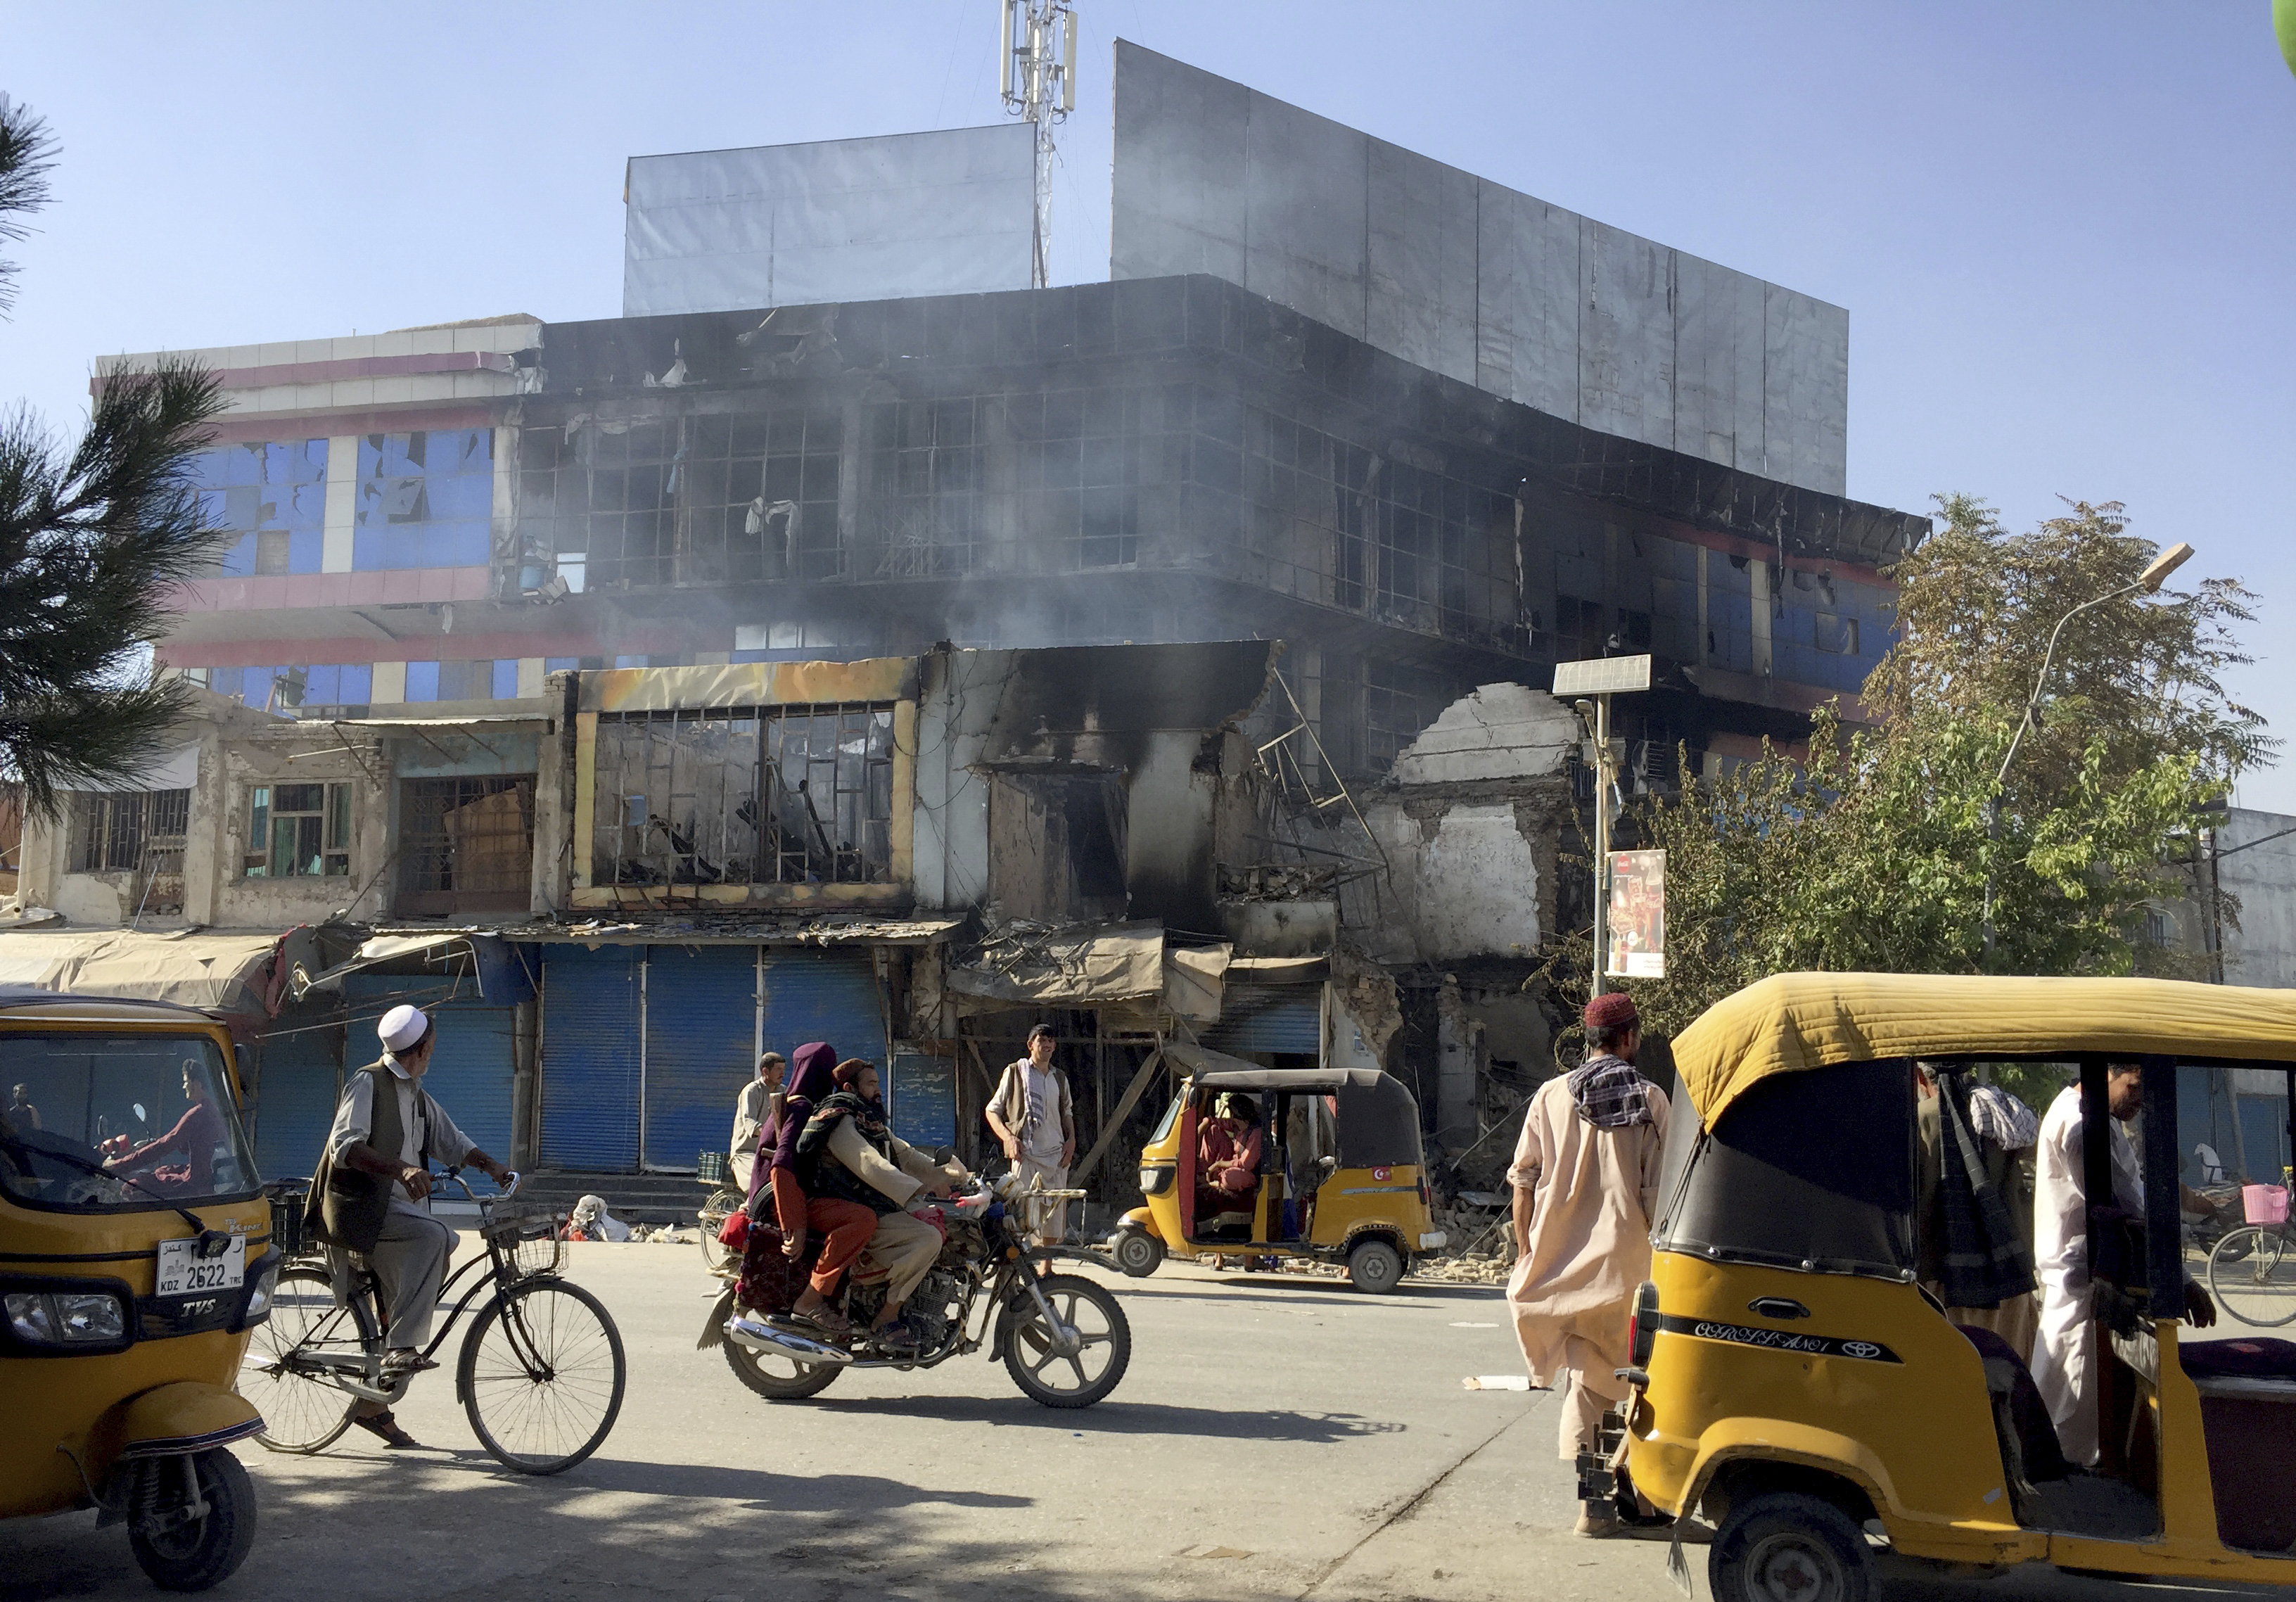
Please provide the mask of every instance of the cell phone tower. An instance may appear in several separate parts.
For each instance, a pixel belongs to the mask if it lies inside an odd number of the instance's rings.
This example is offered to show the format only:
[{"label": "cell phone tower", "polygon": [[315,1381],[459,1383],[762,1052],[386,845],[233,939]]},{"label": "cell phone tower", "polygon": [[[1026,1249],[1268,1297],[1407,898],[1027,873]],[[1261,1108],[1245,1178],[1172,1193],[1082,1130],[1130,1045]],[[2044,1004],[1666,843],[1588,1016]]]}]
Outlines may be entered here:
[{"label": "cell phone tower", "polygon": [[1034,124],[1035,152],[1031,275],[1035,288],[1047,285],[1054,128],[1074,111],[1077,26],[1073,0],[1003,0],[999,47],[1001,95],[1007,111]]}]

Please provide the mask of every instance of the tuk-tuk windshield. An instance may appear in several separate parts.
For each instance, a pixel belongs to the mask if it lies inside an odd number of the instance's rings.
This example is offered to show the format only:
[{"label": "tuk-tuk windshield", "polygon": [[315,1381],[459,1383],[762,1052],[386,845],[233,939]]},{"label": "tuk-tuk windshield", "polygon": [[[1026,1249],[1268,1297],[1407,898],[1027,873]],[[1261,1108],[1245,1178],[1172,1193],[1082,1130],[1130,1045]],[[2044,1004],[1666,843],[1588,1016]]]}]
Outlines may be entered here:
[{"label": "tuk-tuk windshield", "polygon": [[245,1195],[258,1187],[257,1173],[235,1112],[223,1056],[210,1039],[195,1035],[60,1033],[0,1035],[0,1084],[7,1087],[7,1105],[0,1110],[0,1180],[12,1198],[39,1207],[88,1212],[129,1211]]}]

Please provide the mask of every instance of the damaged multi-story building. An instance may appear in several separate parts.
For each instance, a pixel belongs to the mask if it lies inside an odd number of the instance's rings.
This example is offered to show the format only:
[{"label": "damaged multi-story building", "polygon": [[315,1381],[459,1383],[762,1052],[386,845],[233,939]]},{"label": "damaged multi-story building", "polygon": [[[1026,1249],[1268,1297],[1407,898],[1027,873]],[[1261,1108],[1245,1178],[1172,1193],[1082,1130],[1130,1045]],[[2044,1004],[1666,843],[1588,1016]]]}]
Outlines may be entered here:
[{"label": "damaged multi-story building", "polygon": [[[1110,280],[1033,290],[1010,242],[1028,142],[1008,128],[633,162],[626,316],[579,323],[505,316],[384,334],[204,350],[233,403],[198,471],[228,543],[159,654],[213,694],[411,753],[432,745],[433,773],[395,768],[381,816],[398,848],[353,859],[376,928],[499,914],[431,872],[414,834],[484,806],[535,831],[529,918],[645,922],[685,883],[712,916],[963,918],[965,941],[993,926],[1141,919],[1231,945],[1246,1002],[1300,962],[1342,992],[1376,968],[1382,1051],[1409,1060],[1446,1141],[1468,1139],[1483,1071],[1546,1049],[1521,976],[1576,908],[1559,861],[1587,792],[1571,714],[1544,694],[1557,660],[1649,652],[1657,681],[1619,708],[1635,782],[1656,785],[1802,733],[1816,704],[1857,693],[1893,626],[1887,566],[1923,533],[1923,519],[1845,498],[1848,314],[1817,300],[1556,208],[1127,44],[1118,45]],[[1086,707],[1042,702],[1042,727],[1000,728],[998,752],[939,782],[921,719],[985,716],[981,697],[931,676],[1006,651],[1261,642],[1265,685],[1231,708],[1160,658]],[[1181,873],[1134,849],[1161,812],[1111,811],[1110,785],[1147,784],[1150,755],[1171,784],[1250,770],[1283,849],[1205,834]],[[692,836],[630,805],[743,765],[822,775],[800,792],[751,793],[741,842]],[[542,958],[595,967],[595,1039],[654,1027],[631,998],[663,983],[724,999],[748,981],[690,964],[634,978],[609,940]],[[589,1146],[553,1147],[545,1096],[535,1156],[567,1165],[687,1167],[702,1125],[637,1115]],[[934,809],[934,782],[988,802],[994,850],[959,860],[887,809]],[[900,193],[900,249],[799,223]],[[1275,997],[1260,1049],[1320,1050],[1324,1003]],[[668,754],[709,719],[735,766],[688,774]],[[680,675],[672,706],[616,702],[620,671]],[[572,810],[554,809],[551,740],[579,746]],[[542,1081],[573,1072],[545,1023],[536,1039]],[[938,203],[979,225],[915,238]]]}]

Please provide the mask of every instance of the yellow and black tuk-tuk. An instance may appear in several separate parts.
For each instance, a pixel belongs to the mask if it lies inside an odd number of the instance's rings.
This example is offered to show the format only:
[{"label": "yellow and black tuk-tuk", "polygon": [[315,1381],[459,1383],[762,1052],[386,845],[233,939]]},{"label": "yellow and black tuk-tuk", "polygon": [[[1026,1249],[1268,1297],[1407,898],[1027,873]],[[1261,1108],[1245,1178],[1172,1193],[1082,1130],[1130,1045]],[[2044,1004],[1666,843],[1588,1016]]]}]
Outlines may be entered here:
[{"label": "yellow and black tuk-tuk", "polygon": [[138,1565],[163,1589],[204,1590],[231,1574],[252,1544],[256,1508],[250,1480],[227,1446],[262,1429],[260,1416],[232,1388],[253,1326],[265,1319],[280,1260],[269,1248],[271,1216],[238,1115],[239,1091],[231,1039],[222,1024],[186,1006],[0,990],[0,1517],[95,1507],[100,1525],[124,1522]]},{"label": "yellow and black tuk-tuk", "polygon": [[1152,1273],[1168,1251],[1217,1254],[1225,1261],[1297,1256],[1344,1264],[1357,1289],[1382,1294],[1397,1287],[1415,1253],[1441,1249],[1446,1236],[1432,1225],[1416,1100],[1399,1080],[1373,1069],[1271,1069],[1190,1045],[1167,1043],[1164,1053],[1188,1073],[1140,1156],[1140,1181],[1146,1204],[1125,1214],[1108,1245],[1119,1269],[1136,1277]]},{"label": "yellow and black tuk-tuk", "polygon": [[[2210,1074],[2296,1088],[2296,994],[2171,982],[1799,974],[1767,979],[1712,1007],[1672,1045],[1688,1106],[1670,1127],[1650,1278],[1636,1295],[1613,1492],[1625,1516],[1674,1518],[1678,1532],[1692,1514],[1715,1523],[1708,1576],[1718,1602],[1859,1602],[1870,1593],[1871,1531],[1914,1557],[1992,1570],[2030,1561],[2126,1577],[2296,1582],[2296,1347],[2222,1324],[2203,1340],[2188,1326],[2186,1288],[2198,1265],[2182,1238],[2177,1178],[2194,1144],[2178,1134],[2179,1111],[2208,1106]],[[2020,1351],[1957,1324],[1925,1282],[1916,1059],[1944,1072],[1986,1062],[2054,1064],[2080,1088],[2099,1452],[2093,1470],[2046,1460],[2058,1442]],[[2108,1064],[2141,1064],[2144,1218],[2116,1209]],[[1605,1490],[1601,1459],[1582,1459],[1582,1494]]]}]

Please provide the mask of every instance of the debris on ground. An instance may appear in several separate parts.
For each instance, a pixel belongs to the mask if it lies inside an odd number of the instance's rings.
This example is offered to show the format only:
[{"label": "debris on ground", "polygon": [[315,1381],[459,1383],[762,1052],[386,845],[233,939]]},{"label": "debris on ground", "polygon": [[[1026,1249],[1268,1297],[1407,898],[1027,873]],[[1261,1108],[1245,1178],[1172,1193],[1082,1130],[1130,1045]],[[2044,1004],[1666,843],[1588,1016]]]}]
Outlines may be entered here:
[{"label": "debris on ground", "polygon": [[1520,1375],[1487,1375],[1465,1376],[1463,1381],[1463,1387],[1468,1391],[1517,1392],[1528,1392],[1533,1389],[1527,1376]]}]

